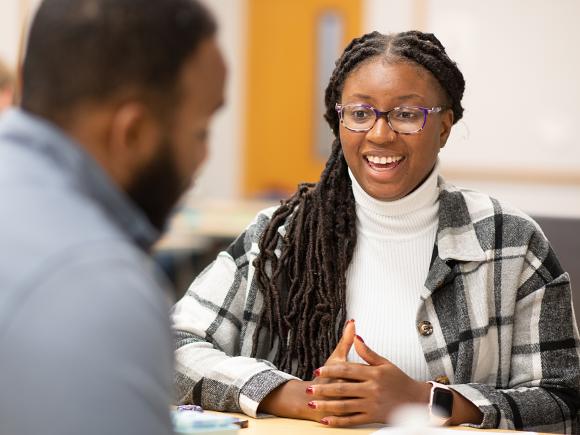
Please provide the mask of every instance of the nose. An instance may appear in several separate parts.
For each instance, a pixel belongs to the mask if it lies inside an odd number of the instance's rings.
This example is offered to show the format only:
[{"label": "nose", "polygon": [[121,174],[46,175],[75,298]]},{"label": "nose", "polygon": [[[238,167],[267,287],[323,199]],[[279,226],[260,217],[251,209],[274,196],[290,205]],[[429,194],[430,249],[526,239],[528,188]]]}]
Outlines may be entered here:
[{"label": "nose", "polygon": [[367,133],[366,138],[371,142],[377,144],[381,144],[393,142],[396,139],[397,133],[391,129],[385,117],[381,116],[376,121],[373,127]]}]

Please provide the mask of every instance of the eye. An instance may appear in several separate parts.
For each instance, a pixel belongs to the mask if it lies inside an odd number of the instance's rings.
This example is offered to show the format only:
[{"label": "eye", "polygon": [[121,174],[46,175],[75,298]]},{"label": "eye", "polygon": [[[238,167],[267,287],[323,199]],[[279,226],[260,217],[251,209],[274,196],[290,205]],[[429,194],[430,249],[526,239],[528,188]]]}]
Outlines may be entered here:
[{"label": "eye", "polygon": [[367,108],[363,106],[355,106],[351,107],[347,107],[346,113],[347,117],[357,122],[363,122],[367,121],[372,118],[374,114],[371,109]]},{"label": "eye", "polygon": [[404,121],[413,121],[417,120],[420,116],[422,112],[418,109],[412,108],[407,108],[403,107],[394,111],[393,115],[394,115],[397,120]]},{"label": "eye", "polygon": [[364,110],[355,110],[352,112],[352,116],[355,118],[364,119],[364,118],[368,117],[368,113]]}]

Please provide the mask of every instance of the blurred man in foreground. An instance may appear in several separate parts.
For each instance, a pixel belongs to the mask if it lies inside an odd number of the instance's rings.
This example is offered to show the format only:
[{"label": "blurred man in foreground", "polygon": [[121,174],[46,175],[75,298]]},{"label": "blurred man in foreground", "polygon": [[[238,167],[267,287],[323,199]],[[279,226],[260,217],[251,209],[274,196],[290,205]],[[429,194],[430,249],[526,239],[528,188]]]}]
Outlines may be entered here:
[{"label": "blurred man in foreground", "polygon": [[147,253],[176,200],[189,185],[192,175],[205,157],[208,121],[222,103],[225,68],[215,40],[215,23],[206,10],[193,0],[44,0],[32,24],[23,69],[22,109],[9,109],[0,122],[0,434],[118,435],[172,434],[169,416],[173,363],[169,318],[170,298]]}]

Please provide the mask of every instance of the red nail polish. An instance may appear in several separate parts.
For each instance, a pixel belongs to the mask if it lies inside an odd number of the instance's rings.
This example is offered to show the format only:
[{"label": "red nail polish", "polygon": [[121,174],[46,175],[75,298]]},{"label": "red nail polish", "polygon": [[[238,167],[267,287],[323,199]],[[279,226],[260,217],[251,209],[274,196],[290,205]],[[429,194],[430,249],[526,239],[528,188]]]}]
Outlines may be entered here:
[{"label": "red nail polish", "polygon": [[358,335],[356,335],[357,339],[358,339],[364,344],[365,343],[363,339]]},{"label": "red nail polish", "polygon": [[314,390],[312,386],[308,386],[310,387],[307,387],[306,392],[308,394],[314,394]]},{"label": "red nail polish", "polygon": [[320,376],[320,369],[318,368],[319,369],[315,369],[313,373],[314,377],[316,377]]},{"label": "red nail polish", "polygon": [[329,421],[325,418],[324,418],[320,420],[320,424],[321,423],[325,425],[329,425]]},{"label": "red nail polish", "polygon": [[307,406],[311,408],[311,409],[315,409],[317,408],[317,404],[315,402],[311,401],[309,402],[308,402]]}]

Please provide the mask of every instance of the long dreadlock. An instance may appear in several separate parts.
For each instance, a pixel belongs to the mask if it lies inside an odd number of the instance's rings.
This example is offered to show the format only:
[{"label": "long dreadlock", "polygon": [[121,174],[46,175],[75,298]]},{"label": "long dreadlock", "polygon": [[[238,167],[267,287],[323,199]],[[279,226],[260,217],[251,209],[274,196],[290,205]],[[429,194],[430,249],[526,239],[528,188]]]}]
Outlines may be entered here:
[{"label": "long dreadlock", "polygon": [[[280,369],[304,379],[310,376],[313,370],[322,365],[338,343],[346,317],[346,273],[352,258],[356,241],[356,221],[355,204],[348,170],[339,139],[339,119],[334,106],[340,101],[344,83],[349,74],[363,62],[381,56],[391,62],[413,62],[424,67],[437,79],[454,114],[454,123],[463,116],[461,101],[465,85],[463,77],[456,64],[448,57],[442,44],[433,34],[411,31],[390,35],[373,32],[352,40],[336,63],[325,93],[326,118],[335,136],[330,156],[317,184],[306,183],[299,185],[297,191],[276,210],[259,243],[260,252],[255,260],[256,278],[264,297],[264,305],[255,333],[253,354],[256,354],[258,338],[261,329],[265,327],[269,334],[271,348],[278,341],[274,364]],[[287,224],[286,234],[282,235],[277,229]]]}]

